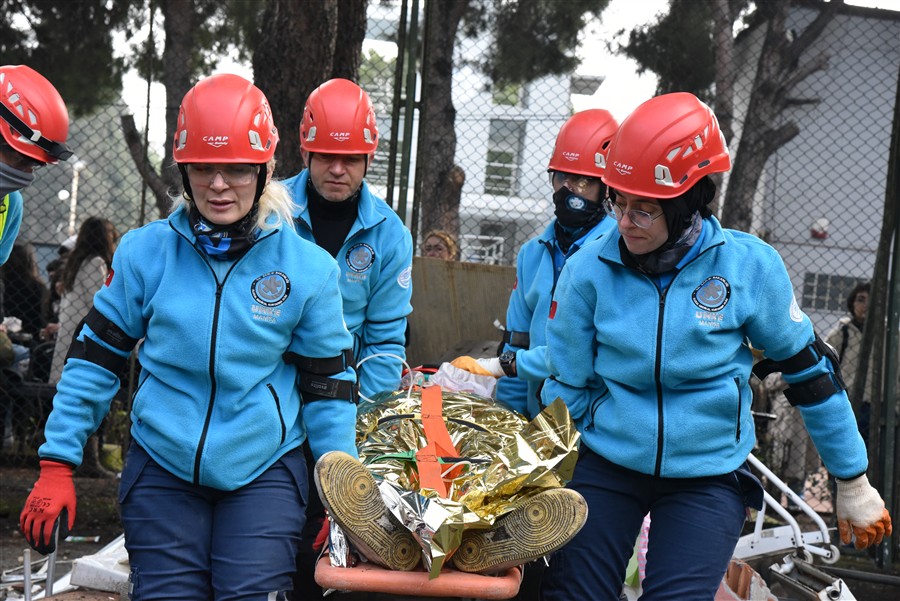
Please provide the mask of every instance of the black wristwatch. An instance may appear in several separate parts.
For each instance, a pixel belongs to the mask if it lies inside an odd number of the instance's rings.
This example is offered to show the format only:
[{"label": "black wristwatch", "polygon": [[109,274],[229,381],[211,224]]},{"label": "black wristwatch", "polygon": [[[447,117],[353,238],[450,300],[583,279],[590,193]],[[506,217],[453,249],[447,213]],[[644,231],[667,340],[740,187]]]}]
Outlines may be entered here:
[{"label": "black wristwatch", "polygon": [[513,377],[517,375],[515,362],[516,358],[516,353],[513,351],[504,351],[498,358],[502,369],[506,376]]}]

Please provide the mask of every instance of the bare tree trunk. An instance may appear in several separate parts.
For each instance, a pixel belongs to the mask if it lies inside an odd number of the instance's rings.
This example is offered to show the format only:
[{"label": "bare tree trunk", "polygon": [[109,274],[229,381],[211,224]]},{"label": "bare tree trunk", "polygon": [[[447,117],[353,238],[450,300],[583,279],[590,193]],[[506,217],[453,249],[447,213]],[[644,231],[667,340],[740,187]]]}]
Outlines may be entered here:
[{"label": "bare tree trunk", "polygon": [[[714,21],[715,67],[715,86],[716,90],[714,110],[726,142],[731,143],[733,136],[732,126],[734,111],[733,105],[735,76],[733,27],[736,16],[731,12],[729,0],[712,0]],[[709,207],[713,214],[718,214],[722,183],[722,174],[714,174],[713,179],[717,188],[717,195]]]},{"label": "bare tree trunk", "polygon": [[331,78],[343,78],[358,82],[359,76],[359,69],[362,52],[362,45],[365,38],[367,23],[367,8],[370,0],[341,0],[339,4],[338,17],[337,39],[334,54]]},{"label": "bare tree trunk", "polygon": [[469,0],[428,1],[425,5],[425,50],[422,70],[423,74],[416,176],[416,203],[421,212],[421,222],[423,232],[434,228],[447,230],[458,236],[460,194],[465,175],[454,162],[456,146],[455,121],[456,112],[452,102],[453,53],[458,26],[469,5]]},{"label": "bare tree trunk", "polygon": [[819,36],[844,1],[834,0],[823,5],[817,18],[793,41],[789,41],[785,24],[790,0],[772,0],[757,6],[769,14],[766,34],[761,51],[747,114],[742,131],[740,144],[735,157],[723,210],[723,226],[748,232],[751,224],[753,198],[761,174],[769,156],[799,133],[799,128],[792,120],[778,126],[778,119],[785,108],[798,104],[817,103],[817,99],[797,99],[790,96],[794,86],[811,74],[827,67],[827,56],[820,54],[804,65],[798,65],[799,58]]},{"label": "bare tree trunk", "polygon": [[[162,62],[165,67],[162,74],[162,81],[166,90],[166,141],[174,140],[179,107],[184,96],[193,84],[192,75],[195,22],[195,8],[193,0],[162,0],[159,5],[164,18],[165,40]],[[165,145],[165,153],[161,171],[162,180],[173,195],[182,188],[181,177],[174,165],[171,142]],[[157,195],[157,207],[161,218],[168,214],[169,204],[167,198],[163,203]]]},{"label": "bare tree trunk", "polygon": [[[299,128],[306,99],[313,90],[331,76],[336,40],[338,36],[338,0],[272,0],[267,4],[260,27],[267,32],[254,52],[252,61],[256,83],[266,94],[271,106],[280,138],[276,154],[277,164],[276,173],[280,178],[294,175],[303,168],[299,142]],[[299,57],[298,62],[288,61],[285,57]]]}]

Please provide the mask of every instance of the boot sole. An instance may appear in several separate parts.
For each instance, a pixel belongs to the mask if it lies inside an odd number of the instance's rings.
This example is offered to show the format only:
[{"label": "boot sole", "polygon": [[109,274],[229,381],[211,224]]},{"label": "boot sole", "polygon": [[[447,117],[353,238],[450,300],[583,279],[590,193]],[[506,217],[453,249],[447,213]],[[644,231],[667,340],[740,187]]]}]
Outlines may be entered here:
[{"label": "boot sole", "polygon": [[572,489],[557,488],[539,493],[527,501],[520,507],[499,519],[492,528],[485,530],[469,530],[464,533],[461,544],[452,559],[456,568],[461,571],[490,573],[502,571],[552,553],[562,547],[576,535],[585,524],[588,508],[582,496]]},{"label": "boot sole", "polygon": [[321,499],[330,516],[344,531],[348,538],[368,560],[394,570],[408,571],[414,569],[419,562],[421,551],[414,537],[390,512],[384,503],[374,477],[361,463],[346,453],[335,451],[322,455],[315,467],[314,480]]}]

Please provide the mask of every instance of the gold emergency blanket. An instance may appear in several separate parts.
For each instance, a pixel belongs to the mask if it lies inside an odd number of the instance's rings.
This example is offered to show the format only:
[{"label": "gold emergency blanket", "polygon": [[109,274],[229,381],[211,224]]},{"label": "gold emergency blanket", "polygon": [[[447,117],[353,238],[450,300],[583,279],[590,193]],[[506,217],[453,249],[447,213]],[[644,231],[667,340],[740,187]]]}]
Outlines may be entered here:
[{"label": "gold emergency blanket", "polygon": [[442,411],[447,430],[459,457],[442,458],[449,492],[445,499],[432,489],[420,489],[416,464],[416,452],[427,445],[421,412],[421,389],[415,388],[379,398],[377,404],[368,408],[361,405],[357,423],[357,443],[361,460],[381,482],[382,495],[391,510],[411,531],[423,547],[423,560],[432,578],[437,576],[446,560],[460,544],[463,531],[470,528],[489,528],[495,520],[542,490],[562,486],[571,479],[577,458],[578,433],[563,402],[559,398],[529,423],[520,415],[502,407],[491,399],[460,392],[442,391]]}]

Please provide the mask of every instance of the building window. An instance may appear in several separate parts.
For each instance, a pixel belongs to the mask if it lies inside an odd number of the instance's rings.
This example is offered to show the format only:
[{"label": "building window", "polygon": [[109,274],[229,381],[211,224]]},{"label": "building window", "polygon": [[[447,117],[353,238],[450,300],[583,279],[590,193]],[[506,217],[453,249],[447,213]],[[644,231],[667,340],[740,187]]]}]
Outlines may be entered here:
[{"label": "building window", "polygon": [[489,194],[511,196],[516,195],[518,190],[517,182],[518,178],[519,163],[525,136],[525,123],[521,121],[495,119],[490,122],[484,193]]},{"label": "building window", "polygon": [[857,278],[846,276],[807,272],[804,277],[803,292],[801,303],[804,309],[826,312],[846,312],[846,299],[851,290],[861,281]]}]

